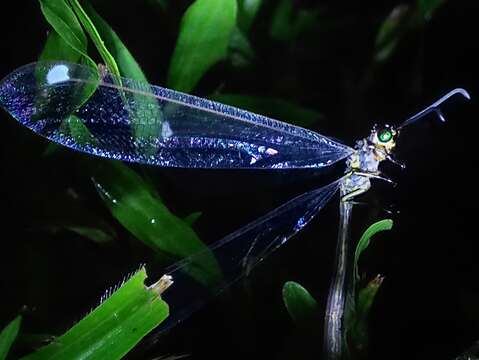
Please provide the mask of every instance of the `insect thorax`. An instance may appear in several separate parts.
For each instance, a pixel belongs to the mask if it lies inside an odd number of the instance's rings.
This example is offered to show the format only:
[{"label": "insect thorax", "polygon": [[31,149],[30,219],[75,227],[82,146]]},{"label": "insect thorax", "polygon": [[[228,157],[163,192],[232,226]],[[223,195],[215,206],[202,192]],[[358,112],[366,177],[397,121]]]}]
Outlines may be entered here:
[{"label": "insect thorax", "polygon": [[377,151],[376,147],[366,139],[356,141],[355,150],[348,158],[346,162],[346,168],[345,173],[348,174],[344,177],[340,187],[341,191],[341,196],[356,194],[358,195],[367,191],[371,187],[370,178],[364,175],[364,173],[373,174],[377,174],[378,172],[379,163],[384,160],[382,153]]}]

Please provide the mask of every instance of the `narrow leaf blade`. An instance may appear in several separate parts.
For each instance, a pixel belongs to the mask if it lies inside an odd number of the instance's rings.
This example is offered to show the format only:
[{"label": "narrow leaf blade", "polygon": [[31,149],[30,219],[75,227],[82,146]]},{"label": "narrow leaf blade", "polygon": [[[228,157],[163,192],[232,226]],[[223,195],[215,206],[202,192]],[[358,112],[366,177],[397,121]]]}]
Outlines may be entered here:
[{"label": "narrow leaf blade", "polygon": [[369,246],[371,238],[376,234],[383,231],[390,230],[393,225],[393,221],[390,219],[385,219],[375,223],[368,227],[366,231],[364,232],[357,245],[355,252],[355,267],[357,270],[357,265],[360,257],[363,251]]},{"label": "narrow leaf blade", "polygon": [[[58,60],[58,55],[67,56],[68,58],[59,60],[69,60],[73,56],[68,49],[69,46],[75,51],[82,55],[82,59],[91,67],[96,68],[96,63],[87,55],[87,47],[88,45],[87,38],[74,12],[65,0],[39,0],[41,10],[45,18],[57,34],[67,45],[62,45],[58,39],[54,39],[54,44],[48,44],[47,52],[45,55],[45,48],[42,54],[46,60]],[[55,55],[52,59],[45,58],[48,56]],[[58,49],[52,48],[58,44]]]},{"label": "narrow leaf blade", "polygon": [[289,314],[294,321],[298,323],[307,323],[317,315],[319,311],[318,305],[316,301],[304,287],[297,283],[292,281],[289,281],[284,284],[282,292],[284,302]]},{"label": "narrow leaf blade", "polygon": [[398,45],[404,32],[407,30],[412,14],[411,7],[404,4],[400,4],[395,7],[381,25],[376,36],[375,43],[375,51],[374,60],[378,62],[384,62],[392,56]]},{"label": "narrow leaf blade", "polygon": [[262,0],[238,0],[238,24],[241,30],[246,33],[248,32],[263,2]]},{"label": "narrow leaf blade", "polygon": [[270,35],[273,39],[281,41],[290,41],[298,37],[302,33],[310,29],[318,20],[318,12],[304,9],[298,8],[293,0],[279,0],[273,13],[270,29]]},{"label": "narrow leaf blade", "polygon": [[130,350],[146,335],[166,319],[169,313],[168,305],[161,299],[160,295],[168,285],[168,279],[163,279],[149,287],[145,287],[144,282],[147,276],[144,268],[142,268],[89,314],[65,333],[37,351],[23,358],[23,360],[48,359],[56,360],[79,359],[99,360],[104,359],[120,359]]},{"label": "narrow leaf blade", "polygon": [[425,20],[429,20],[432,16],[434,12],[442,6],[446,1],[447,0],[418,0],[417,3],[420,13],[421,13]]},{"label": "narrow leaf blade", "polygon": [[89,2],[84,2],[84,10],[90,19],[93,25],[96,29],[99,35],[103,41],[105,46],[116,61],[121,75],[128,78],[147,83],[147,79],[134,57],[110,25],[99,15]]},{"label": "narrow leaf blade", "polygon": [[115,60],[108,50],[105,46],[103,41],[94,25],[78,1],[79,0],[69,0],[70,4],[72,7],[76,15],[85,29],[98,51],[103,60],[112,74],[118,77],[120,76],[119,70]]},{"label": "narrow leaf blade", "polygon": [[39,61],[62,60],[72,62],[81,62],[82,54],[69,45],[64,40],[53,28],[49,33],[47,39],[46,43],[41,54],[39,57]]},{"label": "narrow leaf blade", "polygon": [[149,191],[149,187],[139,175],[121,162],[111,161],[93,169],[93,180],[98,191],[116,219],[136,237],[157,251],[164,252],[175,257],[184,257],[202,249],[202,243],[192,229],[182,220],[171,213],[159,198]]},{"label": "narrow leaf blade", "polygon": [[231,34],[236,24],[237,0],[196,0],[187,10],[182,19],[180,27],[180,31],[169,69],[167,85],[171,88],[185,92],[190,92],[209,68],[216,63],[226,57]]},{"label": "narrow leaf blade", "polygon": [[[88,2],[84,2],[84,10],[92,23],[107,50],[115,59],[119,71],[122,76],[146,83],[148,83],[147,79],[140,67],[130,52],[115,32],[109,25],[95,10]],[[139,95],[135,96],[136,106],[130,110],[133,123],[133,132],[136,137],[153,137],[158,134],[163,124],[163,115],[156,105],[156,101],[152,98]],[[147,127],[141,125],[147,122],[151,123],[150,118],[156,119],[155,124]],[[152,147],[151,152],[156,151]]]},{"label": "narrow leaf blade", "polygon": [[192,213],[183,219],[189,226],[191,226],[201,217],[202,213],[203,212],[196,212]]},{"label": "narrow leaf blade", "polygon": [[228,57],[232,65],[238,67],[246,66],[250,64],[254,59],[255,53],[248,39],[243,32],[239,27],[235,26],[231,34],[230,41],[228,47]]},{"label": "narrow leaf blade", "polygon": [[165,256],[170,262],[175,261],[196,253],[202,253],[194,267],[191,275],[201,282],[212,282],[205,277],[220,278],[221,274],[214,256],[209,252],[207,247],[199,238],[192,228],[183,220],[171,213],[161,200],[149,189],[149,185],[136,173],[121,162],[109,161],[102,166],[92,169],[93,181],[99,193],[115,218],[131,233],[138,239],[161,255]]},{"label": "narrow leaf blade", "polygon": [[367,284],[364,288],[359,291],[357,299],[354,325],[351,330],[350,335],[356,349],[358,352],[364,351],[368,344],[368,319],[375,298],[384,279],[382,276],[377,276]]},{"label": "narrow leaf blade", "polygon": [[19,315],[6,326],[0,333],[0,360],[2,360],[6,358],[10,349],[18,334],[20,328],[22,317]]},{"label": "narrow leaf blade", "polygon": [[74,13],[65,1],[61,0],[39,0],[41,9],[46,19],[53,28],[65,41],[70,47],[83,54],[86,54],[87,48],[87,40],[82,28]]},{"label": "narrow leaf blade", "polygon": [[[48,22],[49,21],[53,28],[47,37],[47,41],[41,54],[38,60],[45,61],[60,60],[72,62],[85,62],[93,68],[97,68],[92,59],[87,56],[87,39],[71,8],[63,1],[59,1],[52,3],[48,0],[41,0],[42,10]],[[65,119],[62,125],[65,131],[71,131],[75,138],[79,135],[79,139],[82,143],[87,139],[91,137],[87,128],[73,114],[69,118]],[[83,99],[78,101],[79,106],[90,97],[96,88],[95,84],[86,87],[82,95]],[[56,149],[57,145],[51,142],[45,151],[45,155],[53,153]],[[78,44],[73,40],[78,38]],[[64,18],[57,18],[64,15]],[[61,34],[56,31],[63,31]]]},{"label": "narrow leaf blade", "polygon": [[71,226],[65,228],[69,230],[91,240],[95,242],[100,244],[107,243],[113,241],[114,237],[112,234],[107,232],[100,228],[95,228],[83,226]]}]

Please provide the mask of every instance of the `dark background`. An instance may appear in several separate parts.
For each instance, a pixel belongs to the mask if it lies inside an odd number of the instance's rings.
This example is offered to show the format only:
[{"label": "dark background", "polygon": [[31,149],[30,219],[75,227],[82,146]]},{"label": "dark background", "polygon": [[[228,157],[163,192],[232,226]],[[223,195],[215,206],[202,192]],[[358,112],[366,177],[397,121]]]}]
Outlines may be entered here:
[{"label": "dark background", "polygon": [[[383,65],[371,66],[375,39],[380,24],[398,3],[390,2],[368,7],[339,2],[296,1],[296,7],[321,10],[320,22],[310,31],[287,43],[270,39],[267,32],[274,2],[269,1],[261,10],[249,36],[257,57],[251,66],[236,70],[226,62],[216,66],[202,80],[195,93],[206,96],[220,87],[226,92],[266,95],[293,99],[325,114],[312,128],[349,144],[366,135],[373,123],[398,123],[455,87],[467,88],[473,98],[470,103],[454,97],[443,108],[448,121],[441,125],[433,116],[404,131],[399,139],[397,157],[408,163],[404,172],[389,164],[382,169],[400,184],[395,188],[378,182],[364,199],[370,206],[357,209],[354,227],[356,239],[371,222],[393,216],[394,229],[379,235],[360,263],[369,278],[380,272],[386,277],[371,318],[370,359],[452,359],[479,338],[479,288],[477,280],[477,123],[478,95],[477,17],[479,6],[473,1],[449,1],[436,11],[430,21],[403,34],[395,53]],[[23,333],[60,334],[94,305],[103,291],[152,257],[148,249],[134,242],[110,215],[94,191],[79,155],[66,150],[52,157],[41,156],[48,142],[27,131],[2,111],[0,120],[1,192],[0,292],[2,299],[0,322],[2,326],[26,306]],[[156,347],[149,346],[151,339],[129,356],[143,359],[166,353],[191,353],[193,358],[269,358],[288,359],[321,357],[321,318],[315,335],[294,327],[281,301],[282,283],[293,279],[307,288],[324,307],[332,265],[338,219],[336,197],[314,222],[256,270],[252,276],[212,302],[174,330],[159,338]],[[196,228],[202,239],[213,241],[325,179],[311,172],[269,174],[150,169],[169,208],[181,216],[199,210],[204,213]],[[167,13],[147,0],[124,3],[102,1],[93,3],[131,50],[153,84],[164,84],[181,14],[189,2],[177,2]],[[2,50],[1,77],[24,63],[34,62],[44,45],[48,28],[35,1],[18,0],[2,11],[0,26]],[[49,225],[60,223],[71,210],[74,217],[86,212],[102,217],[117,230],[117,241],[101,246],[69,231],[49,231]],[[81,205],[72,210],[63,201],[68,190],[79,194]],[[392,205],[398,213],[390,215],[381,210]],[[152,262],[153,272],[162,271]]]}]

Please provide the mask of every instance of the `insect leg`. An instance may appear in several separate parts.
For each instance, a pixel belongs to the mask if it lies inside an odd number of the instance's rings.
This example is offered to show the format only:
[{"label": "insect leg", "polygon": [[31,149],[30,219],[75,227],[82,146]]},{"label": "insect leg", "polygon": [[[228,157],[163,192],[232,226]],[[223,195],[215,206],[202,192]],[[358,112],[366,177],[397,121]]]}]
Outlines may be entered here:
[{"label": "insect leg", "polygon": [[386,159],[390,161],[394,164],[399,166],[401,169],[405,169],[406,167],[406,165],[404,163],[397,160],[390,155],[388,155],[387,154]]},{"label": "insect leg", "polygon": [[374,173],[363,172],[355,171],[354,174],[361,176],[382,180],[387,182],[395,186],[397,185],[397,183],[390,179],[382,176],[378,174]]},{"label": "insect leg", "polygon": [[359,188],[356,189],[342,196],[340,200],[342,202],[351,202],[355,197],[360,195],[368,191],[370,187],[370,183],[368,182],[367,186]]}]

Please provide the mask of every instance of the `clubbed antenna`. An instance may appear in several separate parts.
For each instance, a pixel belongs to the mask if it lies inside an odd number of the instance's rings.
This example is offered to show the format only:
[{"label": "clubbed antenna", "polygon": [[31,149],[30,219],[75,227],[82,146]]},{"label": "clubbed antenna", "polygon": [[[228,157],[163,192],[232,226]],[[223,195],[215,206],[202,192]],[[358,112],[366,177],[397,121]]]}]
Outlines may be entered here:
[{"label": "clubbed antenna", "polygon": [[451,97],[456,94],[459,94],[470,101],[470,96],[468,92],[464,89],[460,88],[456,88],[448,93],[426,108],[409,118],[400,125],[397,129],[400,129],[422,118],[432,112],[435,112],[441,121],[445,122],[445,118],[440,108],[440,105]]}]

